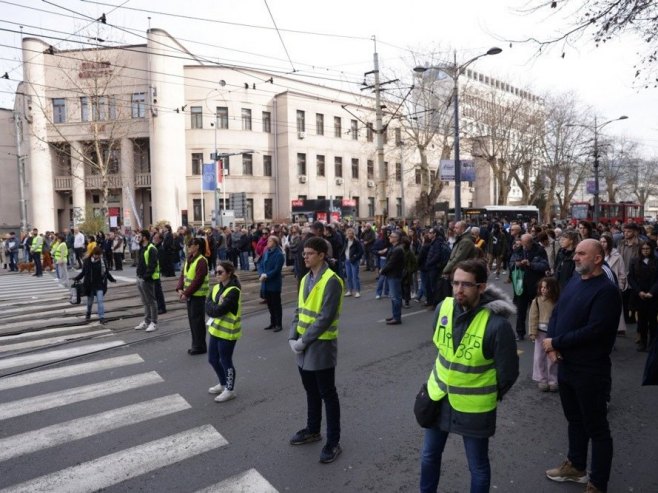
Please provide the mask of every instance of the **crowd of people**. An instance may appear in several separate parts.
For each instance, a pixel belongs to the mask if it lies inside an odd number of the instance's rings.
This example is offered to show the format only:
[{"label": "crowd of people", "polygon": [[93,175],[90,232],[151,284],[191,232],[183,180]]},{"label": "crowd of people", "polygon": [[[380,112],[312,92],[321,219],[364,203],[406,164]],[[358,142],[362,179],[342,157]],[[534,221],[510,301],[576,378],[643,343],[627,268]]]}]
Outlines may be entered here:
[{"label": "crowd of people", "polygon": [[[437,419],[427,431],[422,454],[421,491],[437,491],[442,451],[449,433],[462,434],[471,471],[472,491],[489,491],[488,438],[494,433],[496,405],[518,377],[516,345],[528,337],[534,345],[532,377],[541,392],[559,392],[569,428],[569,445],[566,461],[545,473],[551,480],[587,483],[587,492],[606,491],[612,457],[612,441],[606,415],[611,393],[611,353],[616,336],[625,336],[630,324],[636,324],[635,343],[638,351],[649,351],[643,383],[658,384],[656,354],[658,319],[658,230],[635,224],[540,225],[534,219],[526,223],[500,218],[474,226],[463,221],[423,228],[416,220],[409,224],[333,223],[283,224],[194,229],[182,226],[175,231],[167,224],[123,236],[118,230],[90,235],[77,230],[40,234],[36,229],[21,239],[11,232],[0,247],[9,270],[15,271],[20,258],[34,263],[36,277],[51,265],[62,284],[69,285],[68,269],[77,269],[87,301],[87,321],[96,299],[100,323],[105,323],[103,299],[112,270],[121,270],[128,257],[136,268],[137,284],[145,316],[135,330],[157,331],[158,316],[167,312],[160,277],[173,277],[180,271],[176,292],[187,308],[191,337],[190,355],[206,354],[219,382],[208,389],[218,403],[235,399],[236,372],[232,354],[242,334],[242,288],[236,272],[257,270],[261,302],[267,305],[271,322],[263,329],[279,333],[283,328],[281,293],[285,266],[293,271],[299,294],[289,336],[309,405],[306,427],[294,434],[289,443],[299,445],[321,440],[322,402],[327,414],[327,439],[320,462],[333,462],[341,452],[339,402],[335,384],[338,322],[344,297],[362,298],[361,271],[376,271],[375,299],[390,298],[389,326],[403,324],[403,309],[419,303],[435,312],[433,331],[439,355],[426,385],[429,396],[440,403]],[[512,283],[512,300],[501,291],[501,283]],[[591,473],[587,474],[587,444],[592,443]],[[211,287],[210,278],[214,273],[218,283]],[[514,328],[509,318],[516,314]]]}]

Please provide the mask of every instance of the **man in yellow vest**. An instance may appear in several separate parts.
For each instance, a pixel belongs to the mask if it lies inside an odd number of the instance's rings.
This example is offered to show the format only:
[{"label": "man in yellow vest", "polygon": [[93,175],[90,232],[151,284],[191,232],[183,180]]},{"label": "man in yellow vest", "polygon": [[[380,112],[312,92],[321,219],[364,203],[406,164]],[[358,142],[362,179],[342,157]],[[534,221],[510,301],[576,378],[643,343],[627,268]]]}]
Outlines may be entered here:
[{"label": "man in yellow vest", "polygon": [[320,456],[320,463],[329,463],[334,461],[342,451],[340,444],[340,409],[339,400],[335,385],[335,369],[337,362],[337,347],[338,325],[344,291],[342,279],[333,272],[327,264],[328,242],[320,237],[311,237],[303,245],[303,255],[305,266],[310,270],[301,280],[298,298],[298,304],[291,327],[289,337],[290,346],[297,357],[297,363],[307,398],[307,425],[290,439],[291,445],[301,445],[321,440],[322,401],[325,402],[327,439]]},{"label": "man in yellow vest", "polygon": [[135,330],[144,330],[149,333],[157,330],[158,313],[155,289],[155,280],[160,280],[160,273],[157,249],[150,241],[150,232],[147,230],[143,230],[136,236],[140,246],[137,258],[136,279],[138,289],[144,306],[144,319],[140,324],[135,327]]},{"label": "man in yellow vest", "polygon": [[197,237],[190,240],[188,244],[188,256],[181,272],[176,290],[181,300],[187,302],[187,309],[192,339],[192,344],[187,353],[191,355],[205,354],[207,349],[205,336],[206,332],[205,317],[205,299],[209,292],[209,283],[208,262],[203,254],[207,242],[202,238]]},{"label": "man in yellow vest", "polygon": [[33,261],[35,265],[35,274],[32,276],[42,277],[43,271],[41,257],[43,251],[44,241],[44,237],[38,234],[37,228],[34,228],[32,234],[33,236],[30,248],[31,256]]},{"label": "man in yellow vest", "polygon": [[447,297],[437,308],[434,324],[435,330],[433,340],[439,351],[427,381],[428,393],[432,400],[439,401],[440,414],[432,426],[426,430],[421,461],[420,492],[437,492],[441,469],[441,458],[449,433],[462,434],[471,477],[471,492],[489,492],[491,474],[488,453],[488,440],[495,432],[497,403],[516,381],[519,371],[519,363],[513,329],[508,319],[516,310],[508,296],[493,286],[487,286],[487,268],[484,260],[472,259],[457,263],[452,278],[453,297]]},{"label": "man in yellow vest", "polygon": [[69,251],[66,242],[66,237],[64,233],[57,233],[55,242],[51,245],[51,250],[53,253],[53,259],[55,264],[58,281],[63,286],[68,288],[69,284],[68,268],[67,267]]}]

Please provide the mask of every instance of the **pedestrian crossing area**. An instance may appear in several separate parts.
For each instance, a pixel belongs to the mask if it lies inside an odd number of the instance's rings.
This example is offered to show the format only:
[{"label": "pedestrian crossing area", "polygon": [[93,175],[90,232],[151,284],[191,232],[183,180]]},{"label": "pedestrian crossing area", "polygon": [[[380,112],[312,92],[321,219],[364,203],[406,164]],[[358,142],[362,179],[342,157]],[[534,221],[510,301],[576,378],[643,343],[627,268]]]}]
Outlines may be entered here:
[{"label": "pedestrian crossing area", "polygon": [[[68,299],[69,290],[64,286],[59,283],[54,272],[44,272],[42,277],[36,277],[29,273],[10,273],[0,276],[0,303],[5,302],[9,302],[22,301],[26,303],[32,303],[38,300],[63,300]],[[72,270],[69,275],[70,279],[78,273]]]},{"label": "pedestrian crossing area", "polygon": [[[172,469],[178,479],[203,454],[230,449],[231,445],[213,424],[189,423],[183,414],[193,411],[190,403],[178,393],[172,393],[160,373],[145,368],[145,360],[137,353],[123,354],[116,350],[125,343],[114,335],[51,348],[51,343],[60,336],[50,329],[39,344],[33,333],[0,338],[0,472],[0,493],[31,492],[92,492],[114,487],[116,491],[129,491],[133,480],[138,490],[163,489],[161,485],[148,487],[158,476]],[[221,478],[221,467],[203,469],[211,474],[201,492],[228,492],[273,493],[278,491],[255,468],[247,469],[236,475]],[[57,470],[40,467],[42,457],[56,457]],[[126,431],[140,429],[139,424],[149,431],[145,434]],[[168,491],[195,491],[169,487]],[[113,439],[123,433],[129,440]],[[89,451],[80,459],[81,451]]]}]

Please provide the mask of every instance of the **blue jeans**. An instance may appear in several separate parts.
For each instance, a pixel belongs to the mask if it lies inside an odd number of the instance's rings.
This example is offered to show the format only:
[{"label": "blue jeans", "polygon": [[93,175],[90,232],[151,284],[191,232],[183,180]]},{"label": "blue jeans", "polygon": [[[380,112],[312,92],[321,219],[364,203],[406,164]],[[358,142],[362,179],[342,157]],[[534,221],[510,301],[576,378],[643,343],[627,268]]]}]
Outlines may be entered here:
[{"label": "blue jeans", "polygon": [[239,252],[240,268],[240,269],[244,271],[248,271],[249,269],[249,254],[248,250],[243,252]]},{"label": "blue jeans", "polygon": [[17,265],[18,261],[18,251],[13,251],[8,253],[10,271],[17,271],[18,269]]},{"label": "blue jeans", "polygon": [[386,276],[380,274],[377,279],[376,295],[378,296],[385,295],[383,296],[388,296],[389,292],[389,287],[388,285]]},{"label": "blue jeans", "polygon": [[387,282],[389,290],[391,300],[392,308],[392,315],[395,320],[401,321],[402,293],[402,283],[400,278],[387,277]]},{"label": "blue jeans", "polygon": [[96,298],[97,302],[97,308],[99,319],[104,319],[104,307],[103,290],[97,290],[96,292],[92,291],[87,297],[87,315],[91,315],[94,298]]},{"label": "blue jeans", "polygon": [[[436,493],[440,478],[442,454],[449,434],[436,428],[426,429],[421,460],[420,493]],[[470,493],[489,493],[491,474],[488,452],[488,438],[479,438],[462,436],[471,477]]]},{"label": "blue jeans", "polygon": [[360,292],[361,288],[359,276],[359,261],[351,262],[353,261],[346,261],[345,264],[347,283],[347,287],[348,291]]},{"label": "blue jeans", "polygon": [[428,276],[428,275],[426,271],[420,271],[420,284],[417,291],[416,296],[416,300],[421,300],[425,294],[426,290],[425,285],[426,287]]},{"label": "blue jeans", "polygon": [[232,391],[234,389],[235,377],[235,370],[232,359],[233,353],[237,340],[228,340],[209,335],[208,344],[208,360],[217,375],[221,385]]}]

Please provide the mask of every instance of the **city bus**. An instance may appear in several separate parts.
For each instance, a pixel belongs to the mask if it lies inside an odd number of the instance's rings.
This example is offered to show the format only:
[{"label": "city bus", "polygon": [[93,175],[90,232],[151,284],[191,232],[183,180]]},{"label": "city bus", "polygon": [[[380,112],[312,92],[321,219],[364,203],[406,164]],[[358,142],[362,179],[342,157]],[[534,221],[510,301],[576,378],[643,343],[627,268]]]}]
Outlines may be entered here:
[{"label": "city bus", "polygon": [[[523,223],[530,223],[533,218],[540,224],[540,211],[535,205],[489,205],[481,208],[462,208],[462,219],[473,225],[479,225],[485,221],[490,223],[495,220],[501,221],[505,220],[510,221],[517,221]],[[449,209],[449,219],[454,221],[454,209]]]},{"label": "city bus", "polygon": [[[631,202],[622,202],[617,203],[603,202],[599,202],[599,222],[606,224],[613,224],[618,221],[624,224],[630,222],[641,224],[644,222],[644,218],[640,215],[641,208],[640,204]],[[573,202],[571,205],[571,224],[575,225],[580,221],[585,220],[589,222],[593,222],[594,216],[594,206],[588,202]]]}]

